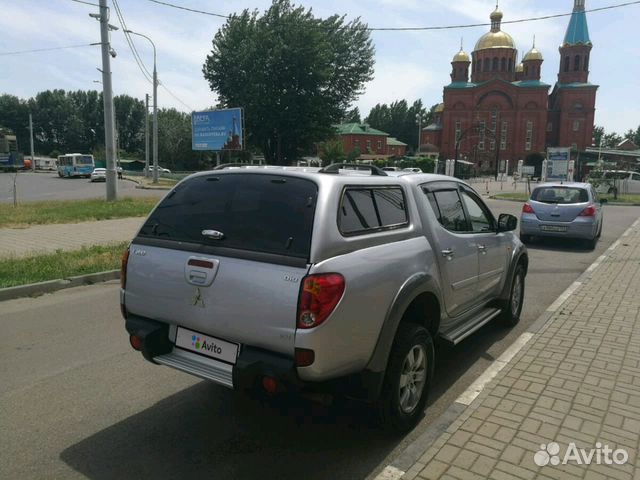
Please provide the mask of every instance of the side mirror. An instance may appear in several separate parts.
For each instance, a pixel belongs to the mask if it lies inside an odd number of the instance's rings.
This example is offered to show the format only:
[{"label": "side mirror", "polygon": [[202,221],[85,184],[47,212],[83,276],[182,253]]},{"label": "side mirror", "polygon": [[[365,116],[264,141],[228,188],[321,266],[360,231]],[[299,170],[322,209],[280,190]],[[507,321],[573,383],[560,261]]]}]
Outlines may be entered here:
[{"label": "side mirror", "polygon": [[517,226],[517,218],[510,214],[500,214],[498,220],[498,232],[503,232],[516,230]]}]

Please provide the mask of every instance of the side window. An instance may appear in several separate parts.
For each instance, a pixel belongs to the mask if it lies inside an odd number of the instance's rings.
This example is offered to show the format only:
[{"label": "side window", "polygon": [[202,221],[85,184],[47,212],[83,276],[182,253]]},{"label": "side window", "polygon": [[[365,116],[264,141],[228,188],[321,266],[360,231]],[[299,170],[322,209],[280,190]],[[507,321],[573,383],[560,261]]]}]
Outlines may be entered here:
[{"label": "side window", "polygon": [[407,218],[404,197],[401,189],[397,189],[377,189],[373,190],[375,203],[379,212],[381,224],[381,226],[392,226],[407,223]]},{"label": "side window", "polygon": [[634,181],[640,181],[640,174],[634,173],[633,172],[631,179]]},{"label": "side window", "polygon": [[369,231],[389,228],[395,228],[408,224],[408,219],[404,194],[400,188],[348,188],[344,192],[339,211],[338,220],[339,231],[343,234],[365,233]]},{"label": "side window", "polygon": [[443,190],[434,192],[435,198],[440,214],[439,220],[443,227],[444,227],[448,230],[456,232],[464,232],[468,231],[468,228],[461,200],[456,190]]},{"label": "side window", "polygon": [[461,195],[468,213],[472,232],[487,232],[493,230],[493,223],[490,214],[479,204],[477,200],[467,193],[463,191]]}]

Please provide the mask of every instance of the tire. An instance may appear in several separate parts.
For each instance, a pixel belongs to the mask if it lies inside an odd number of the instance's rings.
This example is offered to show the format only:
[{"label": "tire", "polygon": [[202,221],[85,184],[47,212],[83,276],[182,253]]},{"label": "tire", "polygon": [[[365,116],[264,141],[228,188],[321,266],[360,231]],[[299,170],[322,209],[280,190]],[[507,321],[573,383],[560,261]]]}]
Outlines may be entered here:
[{"label": "tire", "polygon": [[597,234],[594,238],[585,240],[585,244],[588,249],[590,250],[594,250],[596,247],[598,239],[598,235]]},{"label": "tire", "polygon": [[[433,377],[434,351],[433,341],[428,330],[418,325],[409,323],[401,323],[396,334],[390,354],[381,395],[378,404],[380,419],[384,427],[398,433],[403,433],[412,429],[420,420],[424,411],[428,392]],[[412,372],[413,376],[409,377],[402,372]],[[403,387],[402,382],[406,382]]]},{"label": "tire", "polygon": [[[525,285],[525,274],[523,265],[519,263],[515,270],[511,284],[509,298],[509,299],[501,304],[502,312],[499,318],[504,325],[511,327],[515,326],[519,322],[523,304]],[[517,298],[516,302],[513,301]]]}]

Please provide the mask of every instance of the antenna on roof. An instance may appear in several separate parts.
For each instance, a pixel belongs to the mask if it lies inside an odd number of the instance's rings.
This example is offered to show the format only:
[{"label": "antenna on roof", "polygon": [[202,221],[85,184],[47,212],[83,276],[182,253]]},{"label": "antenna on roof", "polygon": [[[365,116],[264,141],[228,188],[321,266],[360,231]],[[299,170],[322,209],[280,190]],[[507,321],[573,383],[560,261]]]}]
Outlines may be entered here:
[{"label": "antenna on roof", "polygon": [[535,38],[536,38],[534,33],[533,38],[533,48],[535,48]]}]

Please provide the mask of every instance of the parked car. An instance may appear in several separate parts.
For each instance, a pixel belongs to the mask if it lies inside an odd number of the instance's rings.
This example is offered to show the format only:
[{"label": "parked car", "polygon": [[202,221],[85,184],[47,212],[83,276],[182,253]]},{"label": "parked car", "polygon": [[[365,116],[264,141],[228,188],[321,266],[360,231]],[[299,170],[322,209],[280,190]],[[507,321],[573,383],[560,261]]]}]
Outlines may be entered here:
[{"label": "parked car", "polygon": [[382,167],[382,170],[385,171],[390,172],[388,171],[395,172],[393,171],[398,171],[402,170],[398,167],[392,167],[386,166],[388,167]]},{"label": "parked car", "polygon": [[526,243],[531,241],[532,237],[559,237],[585,240],[591,248],[595,248],[596,243],[602,232],[603,218],[601,203],[592,185],[585,183],[549,183],[538,186],[532,192],[529,200],[523,205],[520,224],[520,239]]},{"label": "parked car", "polygon": [[519,322],[528,263],[527,250],[514,233],[518,218],[504,213],[497,220],[475,190],[456,178],[427,174],[389,175],[373,166],[367,176],[333,165],[316,172],[275,169],[218,170],[193,174],[177,184],[148,216],[122,259],[120,302],[131,346],[153,363],[165,365],[234,389],[260,388],[268,392],[324,390],[373,402],[385,424],[399,430],[411,429],[422,417],[434,368],[434,337],[455,345],[495,318],[509,327]]},{"label": "parked car", "polygon": [[416,167],[408,167],[410,168],[405,168],[401,170],[405,172],[418,173],[423,173],[421,169]]},{"label": "parked car", "polygon": [[640,173],[620,170],[608,170],[603,172],[603,176],[602,180],[596,189],[597,193],[604,194],[613,194],[615,189],[619,194],[640,194]]},{"label": "parked car", "polygon": [[[162,167],[158,167],[158,172],[161,173],[171,173],[171,170]],[[154,172],[155,168],[154,166],[149,166],[149,172],[152,173]]]},{"label": "parked car", "polygon": [[[90,176],[90,181],[95,182],[106,181],[106,168],[102,168],[94,168]],[[118,178],[122,178],[123,174],[123,170],[121,166],[116,168]]]}]

